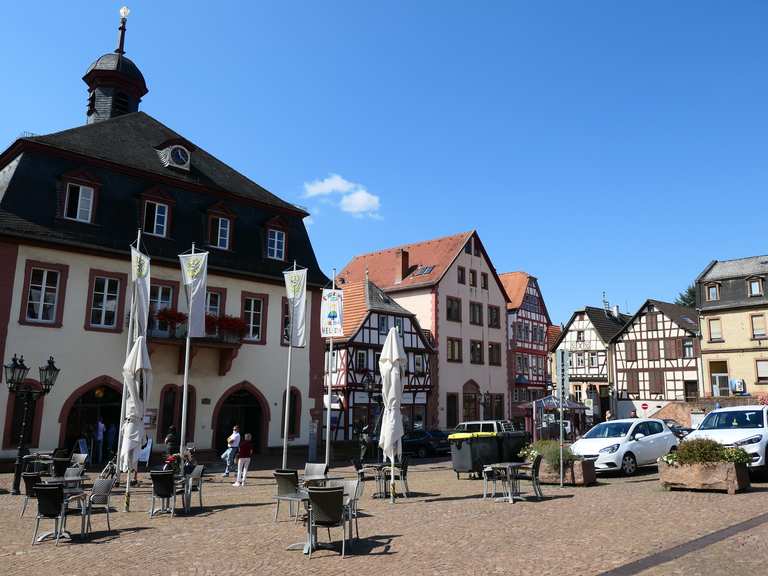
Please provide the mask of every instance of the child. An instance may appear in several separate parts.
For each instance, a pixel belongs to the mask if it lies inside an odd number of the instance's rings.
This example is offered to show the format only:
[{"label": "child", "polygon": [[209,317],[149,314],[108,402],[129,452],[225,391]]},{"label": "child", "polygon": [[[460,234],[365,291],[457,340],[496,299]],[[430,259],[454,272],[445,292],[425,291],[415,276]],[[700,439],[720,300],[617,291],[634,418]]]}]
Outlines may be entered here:
[{"label": "child", "polygon": [[252,437],[250,433],[246,433],[243,440],[239,446],[239,455],[237,475],[236,480],[232,486],[241,487],[246,485],[247,474],[252,453],[253,453],[251,439]]}]

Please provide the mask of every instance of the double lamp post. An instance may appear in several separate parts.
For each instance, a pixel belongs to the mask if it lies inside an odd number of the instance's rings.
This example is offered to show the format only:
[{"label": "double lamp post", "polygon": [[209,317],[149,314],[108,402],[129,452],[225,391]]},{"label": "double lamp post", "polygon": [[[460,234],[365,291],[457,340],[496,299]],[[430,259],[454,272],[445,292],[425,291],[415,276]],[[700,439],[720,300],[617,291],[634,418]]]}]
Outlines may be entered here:
[{"label": "double lamp post", "polygon": [[[47,395],[51,390],[55,383],[60,371],[55,365],[53,357],[49,357],[47,365],[39,368],[39,383],[27,380],[27,375],[30,369],[25,365],[23,355],[19,359],[15,354],[10,363],[4,366],[6,382],[10,393],[14,393],[14,398],[22,398],[24,403],[20,429],[17,455],[14,472],[14,477],[11,494],[20,495],[20,484],[23,467],[23,459],[26,453],[25,440],[30,412],[30,405],[34,405],[39,397]],[[14,401],[9,396],[9,402]]]}]

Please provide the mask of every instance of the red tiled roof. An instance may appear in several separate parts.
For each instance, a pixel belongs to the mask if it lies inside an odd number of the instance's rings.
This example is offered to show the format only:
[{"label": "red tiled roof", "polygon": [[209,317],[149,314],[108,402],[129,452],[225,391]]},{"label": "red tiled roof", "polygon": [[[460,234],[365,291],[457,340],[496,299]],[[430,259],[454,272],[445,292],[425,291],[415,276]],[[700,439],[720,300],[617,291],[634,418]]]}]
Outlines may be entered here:
[{"label": "red tiled roof", "polygon": [[398,304],[380,288],[372,282],[365,280],[346,284],[342,288],[344,301],[343,314],[343,324],[344,336],[338,340],[348,340],[354,336],[371,311],[401,315],[413,318],[414,314]]},{"label": "red tiled roof", "polygon": [[551,351],[554,345],[558,340],[561,334],[562,330],[560,326],[556,325],[548,325],[546,334],[547,338],[547,349]]},{"label": "red tiled roof", "polygon": [[530,277],[528,273],[521,271],[498,274],[509,301],[506,308],[511,309],[516,309],[521,306],[527,289]]},{"label": "red tiled roof", "polygon": [[[470,231],[454,235],[413,244],[409,244],[357,256],[352,259],[338,275],[345,283],[358,282],[364,279],[367,269],[370,281],[386,291],[431,286],[439,281],[474,232]],[[398,276],[400,263],[398,256],[400,249],[408,252],[409,267],[407,276],[398,283]],[[429,273],[417,275],[415,274],[421,267],[433,267]]]}]

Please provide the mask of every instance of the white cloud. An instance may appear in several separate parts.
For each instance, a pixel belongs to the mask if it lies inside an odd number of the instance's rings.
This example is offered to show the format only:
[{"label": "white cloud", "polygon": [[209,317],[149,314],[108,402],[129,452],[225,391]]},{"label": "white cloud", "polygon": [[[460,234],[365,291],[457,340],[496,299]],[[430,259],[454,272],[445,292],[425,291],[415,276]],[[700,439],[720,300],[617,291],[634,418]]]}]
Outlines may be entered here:
[{"label": "white cloud", "polygon": [[355,215],[368,214],[373,214],[377,213],[380,207],[380,201],[379,197],[370,193],[366,190],[361,188],[353,192],[342,197],[340,204],[341,210]]},{"label": "white cloud", "polygon": [[[304,198],[317,197],[320,202],[326,204],[337,204],[329,196],[336,194],[342,195],[338,206],[342,211],[357,217],[367,216],[376,219],[381,219],[379,211],[381,203],[379,196],[371,193],[361,184],[349,181],[337,174],[331,173],[328,177],[304,183]],[[315,214],[319,211],[313,211]]]},{"label": "white cloud", "polygon": [[347,180],[337,174],[331,174],[324,179],[304,183],[305,197],[321,196],[336,193],[347,193],[359,186]]}]

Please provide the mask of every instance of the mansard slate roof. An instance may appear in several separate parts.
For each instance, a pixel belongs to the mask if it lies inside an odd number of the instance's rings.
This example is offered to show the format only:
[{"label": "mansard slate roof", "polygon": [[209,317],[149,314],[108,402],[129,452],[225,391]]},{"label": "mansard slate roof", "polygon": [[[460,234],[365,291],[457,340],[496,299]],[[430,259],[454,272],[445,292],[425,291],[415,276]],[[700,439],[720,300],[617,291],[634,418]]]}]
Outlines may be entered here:
[{"label": "mansard slate roof", "polygon": [[622,333],[646,310],[649,305],[653,305],[658,310],[673,321],[677,326],[693,335],[697,334],[699,327],[699,314],[695,309],[653,299],[648,299],[629,320],[620,331],[613,336],[612,340],[617,341]]},{"label": "mansard slate roof", "polygon": [[94,73],[102,71],[112,72],[116,72],[127,77],[131,81],[142,91],[142,95],[147,93],[146,83],[143,75],[136,64],[131,60],[123,55],[113,52],[102,55],[90,65],[84,76],[86,80]]},{"label": "mansard slate roof", "polygon": [[[153,260],[178,266],[178,254],[188,250],[194,241],[201,250],[207,246],[209,210],[225,208],[232,218],[231,250],[210,249],[209,265],[212,271],[283,281],[282,272],[294,261],[308,268],[308,285],[323,288],[329,281],[319,267],[303,221],[305,212],[274,195],[143,112],[137,112],[53,134],[19,139],[0,156],[0,234],[37,242],[69,246],[75,249],[127,255],[140,225],[141,199],[146,192],[166,196],[171,207],[168,238],[143,235],[142,242]],[[69,175],[93,179],[98,187],[93,224],[61,219],[62,185]],[[182,143],[190,149],[191,169],[189,173],[164,166],[157,151],[170,143]],[[283,229],[287,237],[285,262],[266,258],[266,229],[273,226]]]},{"label": "mansard slate roof", "polygon": [[378,312],[400,316],[415,318],[414,314],[401,306],[390,297],[380,288],[370,281],[363,281],[346,284],[342,288],[344,296],[343,324],[344,336],[341,340],[348,340],[356,334],[370,312]]},{"label": "mansard slate roof", "polygon": [[169,169],[158,160],[157,148],[170,141],[185,140],[180,135],[144,112],[134,112],[99,122],[78,127],[47,135],[30,137],[30,141],[90,157],[100,159],[178,180],[187,183],[229,193],[306,216],[306,212],[276,196],[200,148],[195,147],[190,159],[191,167],[189,171]]},{"label": "mansard slate roof", "polygon": [[697,279],[698,282],[714,281],[733,278],[744,278],[754,275],[764,275],[768,274],[768,255],[755,256],[731,260],[712,261]]}]

